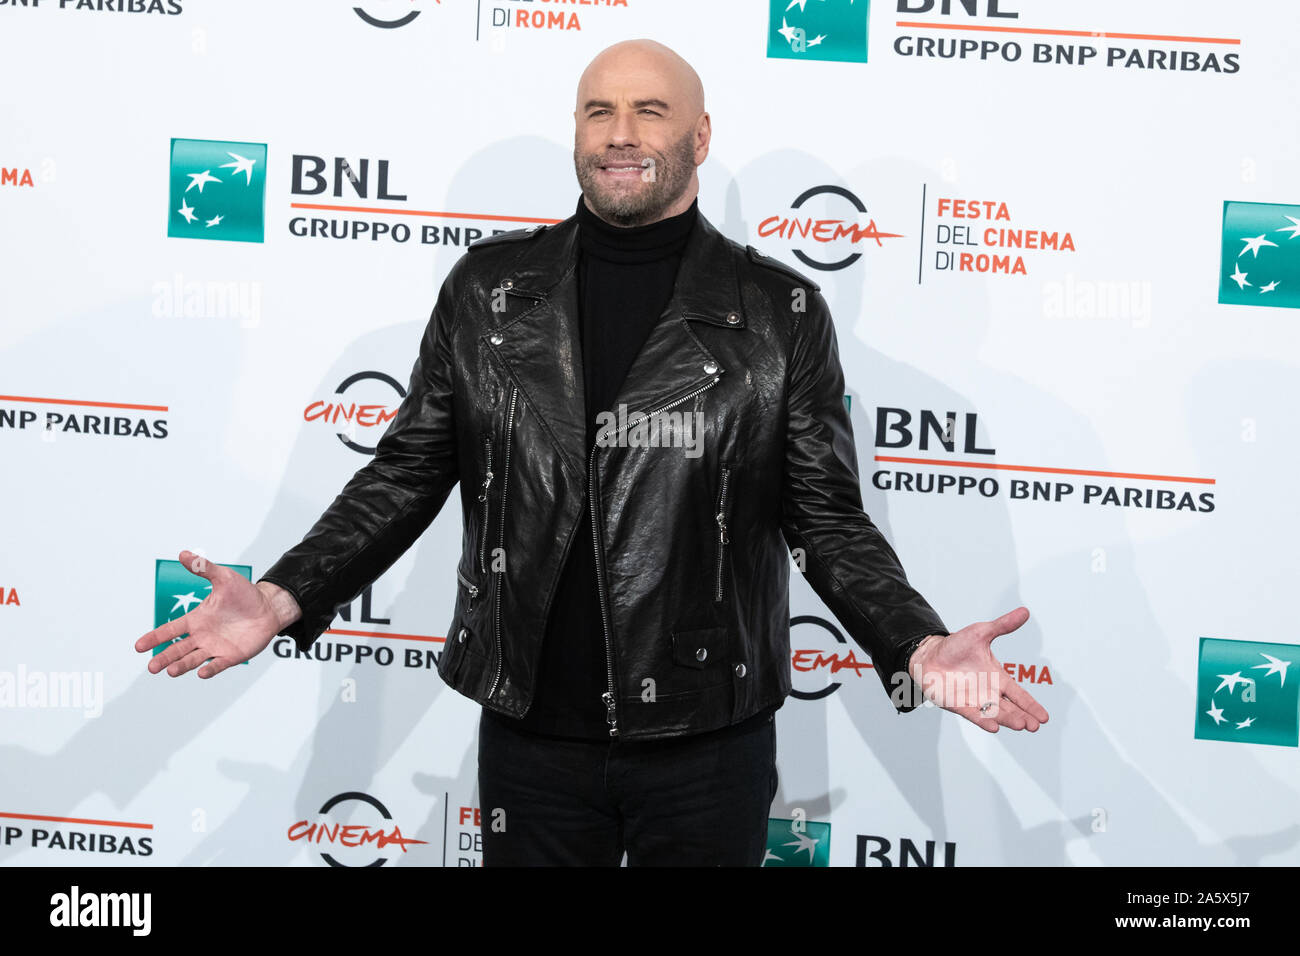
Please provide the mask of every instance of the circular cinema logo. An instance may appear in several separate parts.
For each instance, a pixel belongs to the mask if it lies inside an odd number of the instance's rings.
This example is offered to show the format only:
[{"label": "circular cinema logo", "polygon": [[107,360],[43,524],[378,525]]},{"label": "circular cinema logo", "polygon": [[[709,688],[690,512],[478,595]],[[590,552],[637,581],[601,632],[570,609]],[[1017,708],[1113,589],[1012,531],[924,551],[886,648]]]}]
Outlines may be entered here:
[{"label": "circular cinema logo", "polygon": [[770,216],[761,221],[757,231],[760,238],[776,236],[791,243],[791,253],[808,267],[823,271],[844,270],[862,258],[861,246],[873,241],[877,247],[883,247],[885,239],[903,238],[902,234],[881,231],[860,198],[847,188],[833,185],[818,185],[804,191],[791,204],[789,213]]},{"label": "circular cinema logo", "polygon": [[[380,371],[362,371],[346,377],[336,389],[332,399],[312,401],[304,410],[303,417],[306,422],[321,422],[339,427],[336,436],[343,445],[360,454],[373,455],[377,450],[378,436],[369,443],[358,440],[366,435],[381,435],[399,411],[400,401],[406,397],[406,389],[393,377]],[[393,405],[387,398],[388,387],[397,394],[399,404]],[[355,385],[361,387],[355,392],[351,392]],[[374,383],[379,383],[377,392]]]},{"label": "circular cinema logo", "polygon": [[362,792],[345,792],[332,797],[321,806],[315,821],[305,819],[297,821],[288,828],[288,839],[292,842],[302,841],[330,849],[321,849],[320,856],[331,867],[379,867],[407,852],[408,845],[424,845],[427,841],[405,838],[382,801]]},{"label": "circular cinema logo", "polygon": [[830,696],[840,688],[842,679],[860,677],[872,668],[871,661],[857,658],[855,647],[849,644],[842,632],[831,622],[813,615],[802,615],[791,618],[791,661],[793,680],[791,696],[801,700],[817,700]]}]

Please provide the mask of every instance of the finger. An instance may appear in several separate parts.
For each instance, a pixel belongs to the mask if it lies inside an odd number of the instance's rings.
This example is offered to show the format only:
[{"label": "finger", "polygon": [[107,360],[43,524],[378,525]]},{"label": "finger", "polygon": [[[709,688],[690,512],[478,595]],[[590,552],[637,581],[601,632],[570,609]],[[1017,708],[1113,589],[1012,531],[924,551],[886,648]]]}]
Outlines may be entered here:
[{"label": "finger", "polygon": [[229,667],[238,662],[229,657],[217,657],[211,659],[203,666],[198,670],[197,675],[200,679],[208,679],[220,673]]},{"label": "finger", "polygon": [[152,673],[157,674],[193,650],[198,646],[193,636],[177,640],[164,650],[152,657],[148,664],[148,670]]},{"label": "finger", "polygon": [[184,550],[179,554],[182,565],[193,573],[206,579],[215,584],[221,578],[227,574],[236,572],[217,563],[210,561],[202,556],[188,550]]},{"label": "finger", "polygon": [[1028,608],[1021,606],[987,623],[989,627],[986,634],[987,640],[991,642],[994,637],[1014,631],[1024,624],[1029,618]]},{"label": "finger", "polygon": [[134,647],[138,652],[143,652],[151,649],[164,642],[175,639],[188,632],[189,625],[188,614],[167,622],[142,636],[135,642]]},{"label": "finger", "polygon": [[1001,725],[1013,730],[1028,730],[1032,732],[1038,730],[1039,722],[1006,697],[1003,697],[995,706],[986,712],[986,716],[991,716]]},{"label": "finger", "polygon": [[1016,681],[1006,681],[1002,692],[1025,713],[1031,716],[1040,723],[1048,722],[1048,712],[1035,698]]},{"label": "finger", "polygon": [[180,657],[180,659],[171,663],[166,669],[168,674],[173,677],[177,677],[202,664],[211,657],[211,652],[204,647],[197,647]]}]

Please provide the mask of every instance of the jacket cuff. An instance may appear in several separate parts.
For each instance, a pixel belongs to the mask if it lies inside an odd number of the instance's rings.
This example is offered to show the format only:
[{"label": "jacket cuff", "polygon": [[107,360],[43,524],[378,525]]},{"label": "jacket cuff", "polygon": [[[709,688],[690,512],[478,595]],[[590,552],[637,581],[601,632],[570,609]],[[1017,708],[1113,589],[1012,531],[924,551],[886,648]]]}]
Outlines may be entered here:
[{"label": "jacket cuff", "polygon": [[[910,662],[914,652],[928,636],[935,635],[942,637],[948,637],[951,633],[941,626],[927,629],[904,640],[895,656],[896,665],[894,671],[886,682],[886,687],[898,714],[909,713],[924,704],[923,688],[914,681],[910,674]],[[882,680],[887,676],[881,673]]]},{"label": "jacket cuff", "polygon": [[294,640],[296,647],[303,652],[308,651],[321,634],[329,627],[337,613],[337,609],[321,607],[303,598],[302,593],[296,586],[272,571],[258,579],[275,585],[283,589],[292,596],[302,612],[298,619],[277,632],[277,636],[286,636]]}]

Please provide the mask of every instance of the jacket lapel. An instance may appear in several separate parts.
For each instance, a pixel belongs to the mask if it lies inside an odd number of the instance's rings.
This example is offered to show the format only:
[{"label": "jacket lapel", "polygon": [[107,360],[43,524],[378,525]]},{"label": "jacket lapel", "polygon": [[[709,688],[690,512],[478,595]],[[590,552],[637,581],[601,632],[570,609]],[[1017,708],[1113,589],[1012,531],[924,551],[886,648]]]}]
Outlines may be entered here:
[{"label": "jacket lapel", "polygon": [[684,250],[672,297],[644,342],[623,383],[611,411],[618,412],[618,406],[626,403],[629,416],[648,413],[687,395],[728,373],[691,328],[691,322],[702,322],[730,329],[745,327],[733,257],[727,241],[701,214]]},{"label": "jacket lapel", "polygon": [[[587,454],[578,289],[576,276],[577,222],[573,215],[528,243],[528,249],[494,280],[511,296],[533,300],[482,337],[487,348],[501,361],[550,436],[576,478],[584,475]],[[693,332],[690,322],[703,322],[725,329],[745,328],[734,259],[728,241],[701,215],[687,242],[670,301],[647,336],[620,389],[613,411],[626,404],[629,417],[648,413],[687,395],[728,373]]]},{"label": "jacket lapel", "polygon": [[580,482],[585,472],[585,445],[584,394],[576,271],[576,218],[571,216],[531,242],[526,253],[508,267],[506,275],[494,277],[510,296],[534,300],[494,330],[481,336],[487,348],[500,360],[560,452],[562,461]]}]

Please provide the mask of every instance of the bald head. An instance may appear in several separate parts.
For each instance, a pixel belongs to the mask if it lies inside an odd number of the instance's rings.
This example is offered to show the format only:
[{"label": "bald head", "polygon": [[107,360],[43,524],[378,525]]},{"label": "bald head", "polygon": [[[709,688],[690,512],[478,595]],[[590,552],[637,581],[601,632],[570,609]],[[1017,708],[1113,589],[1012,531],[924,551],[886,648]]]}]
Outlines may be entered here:
[{"label": "bald head", "polygon": [[614,44],[599,53],[587,66],[578,81],[575,114],[575,168],[588,207],[599,217],[619,226],[643,225],[687,211],[698,193],[697,167],[707,155],[711,134],[711,120],[704,108],[704,90],[698,74],[682,57],[661,43],[648,39],[634,39]]},{"label": "bald head", "polygon": [[588,65],[579,78],[577,93],[577,111],[581,113],[587,101],[612,83],[639,84],[648,89],[659,89],[671,106],[684,112],[693,120],[705,111],[703,86],[694,68],[671,48],[651,39],[633,39],[615,43],[599,53]]}]

